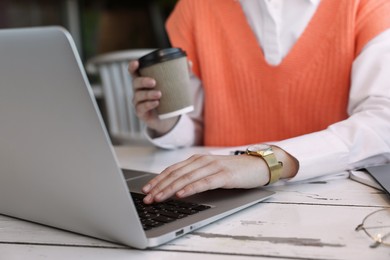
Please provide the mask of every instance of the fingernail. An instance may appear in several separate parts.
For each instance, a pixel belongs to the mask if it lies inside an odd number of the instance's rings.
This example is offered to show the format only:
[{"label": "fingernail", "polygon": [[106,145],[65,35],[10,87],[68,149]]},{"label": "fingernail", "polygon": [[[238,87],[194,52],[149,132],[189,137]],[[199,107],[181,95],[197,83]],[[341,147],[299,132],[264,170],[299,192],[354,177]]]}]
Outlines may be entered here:
[{"label": "fingernail", "polygon": [[156,85],[156,81],[153,79],[149,79],[147,84],[150,86],[155,86]]},{"label": "fingernail", "polygon": [[149,193],[145,198],[144,196],[144,202],[146,203],[150,203],[152,199],[152,197]]},{"label": "fingernail", "polygon": [[150,190],[152,186],[150,185],[152,184],[148,184],[144,186],[142,190],[144,191],[142,192],[148,193]]},{"label": "fingernail", "polygon": [[155,95],[156,95],[156,98],[160,98],[162,95],[161,91],[157,91]]},{"label": "fingernail", "polygon": [[181,190],[177,192],[176,195],[176,196],[181,197],[184,195],[185,191],[183,190]]}]

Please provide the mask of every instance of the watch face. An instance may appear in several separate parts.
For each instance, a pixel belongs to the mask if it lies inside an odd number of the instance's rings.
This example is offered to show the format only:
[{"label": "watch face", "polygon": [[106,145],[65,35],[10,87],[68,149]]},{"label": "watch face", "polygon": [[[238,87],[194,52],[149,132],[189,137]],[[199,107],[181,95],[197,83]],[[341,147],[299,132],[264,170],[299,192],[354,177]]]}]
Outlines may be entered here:
[{"label": "watch face", "polygon": [[253,145],[248,147],[248,151],[252,152],[263,151],[269,150],[271,147],[270,145],[264,144],[255,144],[257,145]]}]

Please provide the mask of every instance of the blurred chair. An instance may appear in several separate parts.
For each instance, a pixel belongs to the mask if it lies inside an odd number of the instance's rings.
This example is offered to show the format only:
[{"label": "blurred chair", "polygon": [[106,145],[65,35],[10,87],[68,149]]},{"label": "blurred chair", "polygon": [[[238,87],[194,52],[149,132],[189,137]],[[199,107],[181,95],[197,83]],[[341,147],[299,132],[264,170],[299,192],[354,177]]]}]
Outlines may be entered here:
[{"label": "blurred chair", "polygon": [[135,49],[131,50],[113,52],[99,55],[88,60],[86,64],[86,70],[89,75],[95,75],[99,77],[100,81],[100,86],[94,86],[94,90],[101,88],[105,107],[107,115],[107,121],[108,130],[114,144],[146,144],[147,142],[142,133],[143,125],[137,118],[132,104],[133,90],[131,77],[128,72],[128,65],[129,61],[134,60],[154,50],[152,49]]}]

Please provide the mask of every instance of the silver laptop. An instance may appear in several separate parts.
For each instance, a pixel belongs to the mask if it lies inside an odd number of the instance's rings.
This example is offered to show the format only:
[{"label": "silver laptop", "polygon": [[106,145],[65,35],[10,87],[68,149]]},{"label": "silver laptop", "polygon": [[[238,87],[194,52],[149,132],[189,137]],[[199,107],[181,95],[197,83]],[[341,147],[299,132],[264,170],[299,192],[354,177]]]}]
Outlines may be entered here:
[{"label": "silver laptop", "polygon": [[173,221],[169,216],[157,215],[165,217],[165,222],[152,228],[139,219],[139,215],[130,192],[140,193],[140,188],[153,174],[120,169],[81,62],[71,37],[67,31],[58,27],[29,28],[0,30],[0,214],[11,216],[138,248],[143,248],[157,246],[272,196],[272,192],[259,189],[245,190],[215,190],[191,197],[187,201],[203,207],[200,211],[184,214],[177,220]]},{"label": "silver laptop", "polygon": [[383,165],[367,167],[366,170],[369,174],[379,185],[387,194],[389,197],[390,195],[390,164],[387,164]]}]

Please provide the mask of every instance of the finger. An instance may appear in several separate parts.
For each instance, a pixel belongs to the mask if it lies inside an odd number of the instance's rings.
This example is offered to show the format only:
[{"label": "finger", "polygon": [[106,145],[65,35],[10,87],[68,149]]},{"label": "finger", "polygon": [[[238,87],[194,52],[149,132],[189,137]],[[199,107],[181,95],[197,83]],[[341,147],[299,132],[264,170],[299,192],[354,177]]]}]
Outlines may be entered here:
[{"label": "finger", "polygon": [[[168,185],[164,187],[159,186],[155,188],[156,191],[153,190],[150,194],[152,195],[154,201],[159,202],[167,199],[171,197],[176,194],[185,187],[192,184],[197,182],[203,179],[208,180],[209,176],[214,174],[218,172],[219,168],[214,166],[216,165],[211,163],[202,167],[184,174],[180,173],[177,174],[182,176],[177,178],[173,175],[171,180],[167,179],[165,180]],[[204,187],[205,190],[210,189],[216,188],[212,185],[206,184]]]},{"label": "finger", "polygon": [[[198,156],[190,163],[170,172],[161,179],[158,183],[154,184],[152,182],[153,187],[149,186],[150,190],[146,201],[155,201],[157,202],[162,201],[172,196],[177,192],[187,185],[194,182],[213,174],[219,171],[223,168],[222,165],[222,160],[217,156]],[[205,188],[207,189],[210,187],[206,186]]]},{"label": "finger", "polygon": [[[147,183],[148,184],[144,186],[143,192],[147,193],[159,183],[164,179],[170,175],[171,173],[177,169],[181,168],[193,162],[199,156],[195,155],[194,155],[189,158],[185,160],[178,163],[172,165],[168,167],[164,170],[158,175]],[[146,188],[147,185],[148,187],[149,189]]]},{"label": "finger", "polygon": [[142,189],[143,193],[149,194],[145,197],[144,202],[147,203],[152,203],[155,195],[160,192],[161,188],[166,186],[166,184],[163,184],[170,175],[178,169],[180,169],[192,163],[199,156],[195,155],[188,158],[188,159],[173,165],[167,168],[157,176],[148,182]]},{"label": "finger", "polygon": [[141,119],[145,119],[150,116],[150,112],[159,106],[159,101],[161,97],[161,93],[162,92],[153,90],[151,91],[140,90],[136,92],[135,91],[132,102],[135,109],[135,112],[137,116]]},{"label": "finger", "polygon": [[162,95],[161,91],[157,90],[139,90],[134,93],[132,102],[136,105],[139,103],[141,103],[147,101],[155,101],[160,99]]},{"label": "finger", "polygon": [[151,115],[151,114],[154,110],[156,108],[159,106],[159,101],[147,101],[145,102],[139,103],[136,105],[135,106],[135,112],[138,118],[139,118],[142,120],[148,119]]},{"label": "finger", "polygon": [[154,193],[163,189],[175,180],[179,178],[183,175],[197,168],[201,167],[205,164],[201,162],[199,162],[200,155],[194,155],[189,158],[181,162],[175,164],[167,168],[154,180],[152,180],[153,189],[155,189]]},{"label": "finger", "polygon": [[226,185],[226,181],[227,177],[224,171],[221,171],[216,173],[200,179],[194,182],[187,185],[175,193],[178,198],[182,198],[190,196],[199,193],[209,190],[213,190],[218,188],[222,188]]},{"label": "finger", "polygon": [[128,65],[128,70],[129,74],[133,77],[135,77],[139,76],[137,72],[139,65],[139,64],[138,60],[132,60],[134,61],[130,61]]},{"label": "finger", "polygon": [[155,79],[148,77],[134,77],[132,83],[134,90],[135,91],[145,89],[150,89],[155,87],[156,86],[156,82]]}]

